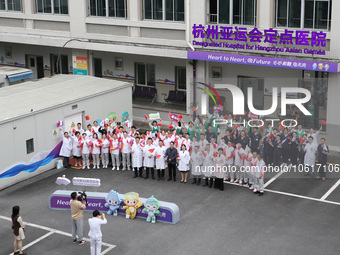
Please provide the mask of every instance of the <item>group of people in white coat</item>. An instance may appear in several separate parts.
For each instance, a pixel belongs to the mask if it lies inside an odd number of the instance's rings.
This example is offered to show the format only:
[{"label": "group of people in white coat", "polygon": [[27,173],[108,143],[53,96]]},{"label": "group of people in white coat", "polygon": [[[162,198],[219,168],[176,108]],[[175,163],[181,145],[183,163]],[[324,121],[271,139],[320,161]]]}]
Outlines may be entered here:
[{"label": "group of people in white coat", "polygon": [[[215,182],[215,188],[223,190],[223,181],[227,181],[241,185],[246,185],[256,193],[263,193],[264,179],[264,166],[271,164],[278,166],[289,162],[293,165],[297,164],[298,155],[304,165],[314,166],[317,150],[319,154],[318,160],[326,166],[327,156],[329,150],[323,138],[319,147],[316,141],[319,132],[314,133],[312,129],[309,135],[305,134],[300,124],[297,129],[283,128],[279,130],[268,125],[266,129],[253,128],[253,130],[235,125],[226,129],[224,137],[218,129],[213,129],[209,123],[206,130],[201,124],[195,126],[195,123],[191,122],[187,125],[178,123],[174,126],[169,125],[170,131],[160,130],[160,125],[155,121],[149,123],[151,130],[141,135],[133,125],[128,133],[118,121],[113,128],[107,125],[100,126],[94,121],[93,126],[89,124],[86,131],[82,130],[79,122],[76,130],[64,133],[63,144],[60,155],[64,157],[65,168],[69,166],[69,157],[73,155],[75,159],[75,165],[90,169],[90,156],[93,160],[93,169],[100,168],[100,156],[103,168],[107,168],[111,160],[112,170],[119,170],[121,165],[123,170],[134,170],[134,178],[138,177],[149,178],[150,174],[152,179],[165,180],[165,170],[168,169],[169,175],[168,180],[176,180],[176,174],[177,168],[181,173],[181,182],[187,183],[189,169],[193,177],[193,184],[200,184],[203,175],[204,179],[203,186],[212,187]],[[183,128],[188,132],[183,135]],[[215,143],[219,137],[219,144]],[[247,170],[241,172],[242,168]]]}]

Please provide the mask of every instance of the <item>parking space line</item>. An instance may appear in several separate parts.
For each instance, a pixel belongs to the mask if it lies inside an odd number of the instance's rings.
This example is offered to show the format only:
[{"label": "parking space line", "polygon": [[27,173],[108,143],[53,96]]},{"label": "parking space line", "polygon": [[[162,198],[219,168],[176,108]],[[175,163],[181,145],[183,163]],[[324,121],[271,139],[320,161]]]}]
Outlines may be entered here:
[{"label": "parking space line", "polygon": [[277,174],[264,184],[264,188],[265,188],[278,178],[280,176],[285,172],[282,171]]},{"label": "parking space line", "polygon": [[[32,223],[26,223],[26,225],[32,227],[48,231],[49,233],[45,234],[47,235],[46,237],[42,236],[45,238],[50,235],[55,233],[56,234],[64,235],[65,236],[72,237],[72,235],[73,234],[69,233],[55,229],[43,226]],[[108,247],[106,250],[101,253],[101,255],[105,254],[111,250],[116,247],[116,245],[110,244],[103,242],[102,241],[102,245]],[[0,215],[0,219],[6,220],[8,221],[12,221],[11,218],[3,216]],[[32,242],[30,246],[36,243],[34,243],[32,243],[36,241],[37,242],[43,239],[44,238],[40,239],[38,237],[38,239]],[[85,241],[90,242],[90,239],[88,238],[83,238]],[[29,248],[27,246],[26,244],[25,248]],[[24,249],[24,247],[22,248]]]},{"label": "parking space line", "polygon": [[[275,193],[277,194],[289,196],[299,198],[309,200],[320,202],[331,204],[338,205],[340,205],[340,202],[336,202],[327,200],[323,200],[318,198],[314,198],[301,195],[294,194],[292,193],[277,191],[275,190],[265,189],[263,190],[271,193]],[[240,186],[238,185],[240,184],[235,183],[223,182],[230,185]],[[246,186],[241,186],[247,188],[249,188]]]},{"label": "parking space line", "polygon": [[324,194],[321,198],[321,200],[325,200],[339,185],[340,183],[340,179]]},{"label": "parking space line", "polygon": [[117,246],[113,245],[110,247],[109,247],[105,250],[101,252],[101,255],[105,255],[106,253],[110,251]]},{"label": "parking space line", "polygon": [[[39,238],[29,243],[23,247],[22,246],[22,250],[24,250],[30,247],[44,239],[53,234],[55,233],[53,232],[49,232]],[[9,254],[11,255],[15,254],[13,253]]]}]

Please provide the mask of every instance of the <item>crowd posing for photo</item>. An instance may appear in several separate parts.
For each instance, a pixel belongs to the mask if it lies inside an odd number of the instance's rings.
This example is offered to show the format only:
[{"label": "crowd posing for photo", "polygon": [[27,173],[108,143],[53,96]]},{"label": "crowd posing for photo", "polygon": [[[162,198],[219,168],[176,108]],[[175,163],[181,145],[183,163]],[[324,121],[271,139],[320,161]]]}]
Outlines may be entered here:
[{"label": "crowd posing for photo", "polygon": [[[285,127],[280,123],[276,128],[269,122],[266,126],[254,127],[240,125],[241,117],[232,115],[220,116],[215,111],[214,114],[200,117],[186,124],[182,121],[172,123],[165,129],[160,120],[149,121],[150,130],[139,134],[137,127],[125,122],[121,123],[113,119],[107,119],[98,124],[96,120],[83,130],[81,124],[77,123],[77,129],[64,133],[63,142],[60,155],[64,157],[64,166],[69,168],[69,159],[72,155],[75,160],[75,166],[90,169],[90,158],[92,158],[92,165],[93,169],[107,168],[111,166],[113,170],[133,170],[133,177],[150,178],[164,181],[166,168],[168,173],[168,180],[176,181],[177,168],[181,174],[181,183],[188,183],[188,173],[191,172],[194,184],[200,185],[203,177],[202,185],[224,190],[224,182],[236,183],[240,185],[246,185],[255,193],[264,194],[264,175],[266,166],[296,168],[302,166],[306,175],[314,176],[317,171],[316,178],[326,180],[327,157],[329,150],[323,137],[318,145],[317,139],[322,127],[316,133],[312,127],[307,133],[300,124],[295,127]],[[232,120],[237,124],[227,125],[214,125],[214,120],[221,118]],[[315,167],[316,159],[319,167]],[[220,169],[230,169],[224,172]]]}]

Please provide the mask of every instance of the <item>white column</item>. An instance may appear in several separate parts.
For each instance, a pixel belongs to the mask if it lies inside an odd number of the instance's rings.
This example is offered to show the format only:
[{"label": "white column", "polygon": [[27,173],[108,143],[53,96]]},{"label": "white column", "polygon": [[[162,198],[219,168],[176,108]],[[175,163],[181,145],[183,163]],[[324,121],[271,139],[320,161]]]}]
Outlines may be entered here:
[{"label": "white column", "polygon": [[86,0],[70,0],[69,2],[68,0],[69,7],[70,23],[70,27],[71,37],[74,38],[86,38],[86,31],[87,33],[85,19],[87,16],[87,7],[88,1]]},{"label": "white column", "polygon": [[275,12],[274,11],[274,5],[272,0],[260,0],[262,1],[257,1],[257,24],[259,28],[269,28],[274,26],[273,21]]},{"label": "white column", "polygon": [[340,91],[340,74],[338,73],[329,73],[328,89],[327,112],[327,139],[326,143],[332,146],[337,146],[340,152],[340,138],[339,134],[340,126],[340,116],[338,103]]},{"label": "white column", "polygon": [[[139,1],[136,2],[135,0],[127,0],[127,19],[137,22],[142,19],[142,12],[141,14],[142,9],[141,4],[143,4]],[[129,27],[130,31],[130,34],[128,34],[132,37],[139,37],[140,35],[140,27]]]}]

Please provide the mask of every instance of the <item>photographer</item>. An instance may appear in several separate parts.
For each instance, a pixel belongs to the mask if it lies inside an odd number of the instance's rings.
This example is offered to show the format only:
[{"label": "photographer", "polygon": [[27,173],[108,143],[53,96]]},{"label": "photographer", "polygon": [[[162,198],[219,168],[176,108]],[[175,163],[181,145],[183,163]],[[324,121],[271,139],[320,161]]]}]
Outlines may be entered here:
[{"label": "photographer", "polygon": [[[80,246],[85,243],[87,242],[83,240],[83,210],[86,209],[85,200],[85,196],[81,197],[81,203],[78,199],[77,193],[72,191],[71,196],[72,200],[70,202],[71,211],[72,219],[72,231],[73,243],[77,243],[77,240]],[[77,239],[76,235],[78,236],[78,240]]]},{"label": "photographer", "polygon": [[100,255],[101,253],[102,234],[101,229],[101,225],[107,223],[107,221],[104,213],[100,214],[99,210],[95,210],[94,212],[93,210],[93,218],[88,219],[90,229],[89,234],[90,239],[91,243],[91,255]]}]

